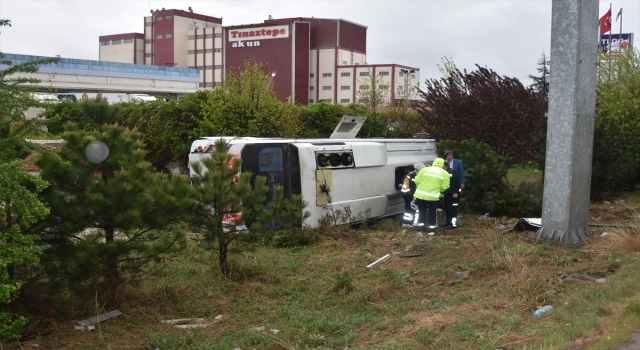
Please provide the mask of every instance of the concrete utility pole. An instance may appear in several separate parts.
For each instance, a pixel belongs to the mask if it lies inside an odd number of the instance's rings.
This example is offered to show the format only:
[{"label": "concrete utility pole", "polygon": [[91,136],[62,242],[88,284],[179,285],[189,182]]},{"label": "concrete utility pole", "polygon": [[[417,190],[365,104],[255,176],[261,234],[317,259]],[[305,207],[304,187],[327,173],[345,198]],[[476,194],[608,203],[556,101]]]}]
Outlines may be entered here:
[{"label": "concrete utility pole", "polygon": [[588,226],[588,217],[594,133],[598,30],[598,0],[552,0],[551,62],[548,125],[542,220],[542,226],[536,234],[538,239],[565,245],[576,246],[583,244],[584,238],[591,235]]}]

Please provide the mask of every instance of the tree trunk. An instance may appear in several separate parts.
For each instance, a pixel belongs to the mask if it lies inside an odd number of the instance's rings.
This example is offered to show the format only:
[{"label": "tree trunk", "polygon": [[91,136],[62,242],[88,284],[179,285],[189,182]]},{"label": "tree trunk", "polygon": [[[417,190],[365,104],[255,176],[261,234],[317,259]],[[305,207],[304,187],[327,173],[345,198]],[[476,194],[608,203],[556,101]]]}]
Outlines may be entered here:
[{"label": "tree trunk", "polygon": [[226,278],[230,277],[229,276],[229,271],[227,262],[228,244],[225,239],[221,238],[218,238],[219,248],[219,265],[221,274]]},{"label": "tree trunk", "polygon": [[[107,279],[110,285],[117,286],[121,283],[121,279],[119,274],[118,265],[118,257],[108,252],[107,261]],[[105,243],[108,245],[114,243],[114,230],[108,229],[105,232]]]}]

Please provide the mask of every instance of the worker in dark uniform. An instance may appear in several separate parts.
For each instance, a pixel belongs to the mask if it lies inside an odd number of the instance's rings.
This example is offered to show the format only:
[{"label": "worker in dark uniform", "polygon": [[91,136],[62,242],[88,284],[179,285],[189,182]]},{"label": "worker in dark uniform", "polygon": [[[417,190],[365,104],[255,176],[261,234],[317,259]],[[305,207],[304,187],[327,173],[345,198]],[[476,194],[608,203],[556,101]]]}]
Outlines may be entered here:
[{"label": "worker in dark uniform", "polygon": [[449,167],[449,163],[445,162],[443,168],[448,172],[450,179],[450,185],[448,189],[443,192],[444,202],[444,209],[446,218],[446,222],[444,225],[444,229],[453,229],[457,228],[457,215],[459,200],[459,193],[461,185],[459,175],[457,171],[451,167]]},{"label": "worker in dark uniform", "polygon": [[407,169],[409,172],[405,178],[401,190],[403,198],[405,202],[405,210],[403,216],[402,222],[404,227],[413,227],[416,217],[416,210],[412,208],[411,203],[413,199],[413,195],[416,189],[415,181],[414,180],[417,172],[426,166],[423,163],[419,162],[415,164],[408,166]]}]

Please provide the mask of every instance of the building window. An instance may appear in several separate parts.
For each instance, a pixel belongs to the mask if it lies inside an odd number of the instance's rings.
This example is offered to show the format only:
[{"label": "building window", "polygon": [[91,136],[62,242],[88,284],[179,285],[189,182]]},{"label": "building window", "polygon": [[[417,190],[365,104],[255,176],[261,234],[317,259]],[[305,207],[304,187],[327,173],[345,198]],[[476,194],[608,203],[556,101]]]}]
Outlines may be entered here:
[{"label": "building window", "polygon": [[309,103],[314,103],[314,99],[309,99]]},{"label": "building window", "polygon": [[213,49],[205,49],[205,53],[212,53],[213,51]]},{"label": "building window", "polygon": [[133,43],[133,39],[124,39],[123,42],[125,44],[129,43]]},{"label": "building window", "polygon": [[159,34],[161,35],[157,35],[156,38],[157,39],[162,39],[163,37],[163,35]]},{"label": "building window", "polygon": [[323,77],[331,77],[332,75],[332,73],[323,73]]},{"label": "building window", "polygon": [[151,41],[153,40],[149,39],[145,39],[145,44],[151,44]]},{"label": "building window", "polygon": [[414,75],[413,73],[411,76],[411,79],[415,79],[416,77],[415,73]]},{"label": "building window", "polygon": [[390,87],[387,85],[379,85],[379,89],[382,90],[386,90]]},{"label": "building window", "polygon": [[389,72],[387,71],[380,71],[379,74],[381,76],[388,76],[389,74]]},{"label": "building window", "polygon": [[217,48],[213,50],[215,51],[214,52],[218,53],[222,52],[222,49],[221,48]]},{"label": "building window", "polygon": [[160,16],[161,17],[157,17],[156,20],[156,21],[160,21],[164,18]]},{"label": "building window", "polygon": [[152,22],[145,22],[145,26],[151,26],[152,24]]},{"label": "building window", "polygon": [[222,33],[215,33],[214,36],[216,38],[221,38],[222,37]]},{"label": "building window", "polygon": [[111,44],[114,45],[121,44],[122,42],[122,40],[112,40]]},{"label": "building window", "polygon": [[199,83],[199,87],[201,88],[205,87],[205,83],[201,83],[203,82]]},{"label": "building window", "polygon": [[213,38],[213,34],[205,34],[205,38],[210,39],[208,38]]},{"label": "building window", "polygon": [[332,90],[332,86],[323,86],[323,88],[322,86],[323,90]]},{"label": "building window", "polygon": [[169,20],[173,17],[170,15],[166,16],[165,17],[166,20]]},{"label": "building window", "polygon": [[343,65],[347,65],[349,63],[347,61],[343,61]]},{"label": "building window", "polygon": [[369,76],[369,72],[367,71],[363,72],[359,72],[359,76]]},{"label": "building window", "polygon": [[172,34],[166,34],[165,37],[167,39],[172,38]]},{"label": "building window", "polygon": [[344,86],[341,86],[341,90],[350,90],[350,86],[348,85]]},{"label": "building window", "polygon": [[152,53],[145,53],[145,57],[152,57]]},{"label": "building window", "polygon": [[195,54],[195,50],[188,50],[188,54]]},{"label": "building window", "polygon": [[200,34],[201,35],[196,35],[196,39],[203,39],[204,37],[204,35]]},{"label": "building window", "polygon": [[350,99],[341,99],[340,102],[343,103],[350,103]]},{"label": "building window", "polygon": [[310,86],[310,90],[313,90],[311,91],[315,90],[315,87],[314,86]]},{"label": "building window", "polygon": [[214,65],[214,69],[222,69],[222,65]]},{"label": "building window", "polygon": [[332,99],[320,99],[319,102],[322,102],[331,103]]},{"label": "building window", "polygon": [[188,38],[188,40],[194,40],[195,38],[195,36],[193,35],[189,35]]},{"label": "building window", "polygon": [[207,65],[206,64],[205,69],[209,70],[213,69],[213,66],[211,65]]},{"label": "building window", "polygon": [[369,89],[369,85],[360,85],[360,90],[367,90]]},{"label": "building window", "polygon": [[200,54],[204,53],[204,49],[199,49],[195,52],[199,54]]},{"label": "building window", "polygon": [[312,78],[316,76],[315,75],[314,73],[310,73],[310,77]]},{"label": "building window", "polygon": [[195,66],[188,66],[189,69],[199,69]]},{"label": "building window", "polygon": [[110,42],[108,41],[104,41],[106,42],[100,42],[101,47],[102,46],[105,46],[110,45]]},{"label": "building window", "polygon": [[350,77],[350,72],[341,72],[341,77]]},{"label": "building window", "polygon": [[213,83],[211,82],[207,82],[206,85],[206,87],[208,87],[212,88],[213,87]]}]

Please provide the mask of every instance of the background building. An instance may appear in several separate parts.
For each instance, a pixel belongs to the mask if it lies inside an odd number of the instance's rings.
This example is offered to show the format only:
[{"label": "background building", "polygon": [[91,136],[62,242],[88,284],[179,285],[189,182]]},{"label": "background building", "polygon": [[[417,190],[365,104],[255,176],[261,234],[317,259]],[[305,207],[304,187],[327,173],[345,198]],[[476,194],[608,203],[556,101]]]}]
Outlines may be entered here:
[{"label": "background building", "polygon": [[127,63],[140,64],[144,64],[144,35],[139,33],[129,33],[125,34],[102,36],[99,37],[100,43],[99,60],[102,61]]},{"label": "background building", "polygon": [[[145,18],[144,34],[137,33],[100,36],[100,60],[112,60],[131,63],[139,57],[137,37],[144,37],[144,64],[196,68],[201,71],[200,88],[212,88],[223,79],[226,72],[242,68],[246,60],[252,60],[271,76],[274,91],[281,100],[302,104],[318,102],[345,103],[357,103],[360,88],[374,89],[383,88],[388,90],[391,104],[396,100],[406,83],[413,87],[419,82],[419,69],[396,64],[367,64],[366,49],[367,27],[342,19],[295,18],[275,19],[270,18],[262,23],[222,27],[222,18],[211,17],[174,9],[156,11]],[[134,45],[114,47],[113,40],[124,40],[125,36],[134,38]],[[409,98],[415,100],[417,96],[412,88]],[[371,77],[377,77],[373,87]],[[411,72],[403,76],[401,70]]]}]

